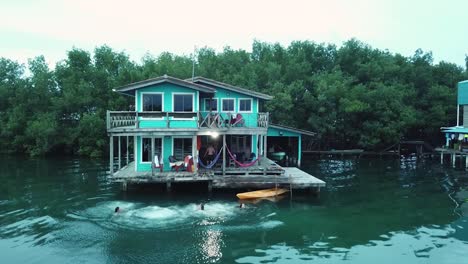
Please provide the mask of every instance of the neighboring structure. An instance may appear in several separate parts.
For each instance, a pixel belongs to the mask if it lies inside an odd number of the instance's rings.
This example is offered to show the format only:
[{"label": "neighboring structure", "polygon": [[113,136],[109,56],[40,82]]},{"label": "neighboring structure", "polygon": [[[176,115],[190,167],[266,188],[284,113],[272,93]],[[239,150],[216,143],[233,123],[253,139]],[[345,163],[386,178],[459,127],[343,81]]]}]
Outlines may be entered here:
[{"label": "neighboring structure", "polygon": [[[445,153],[450,155],[452,164],[455,165],[456,157],[465,158],[465,163],[468,168],[468,157],[467,159],[468,151],[468,80],[466,80],[458,83],[457,100],[457,120],[456,126],[450,127],[442,127],[441,129],[442,133],[444,133],[446,141],[444,148],[438,148],[435,150],[441,153],[441,163],[443,163],[443,157]],[[462,121],[460,125],[460,120]]]},{"label": "neighboring structure", "polygon": [[[252,173],[256,170],[260,174],[266,175],[268,171],[278,171],[279,166],[273,168],[270,160],[264,158],[270,149],[273,159],[284,160],[288,154],[287,160],[301,165],[301,134],[313,135],[312,132],[281,126],[270,125],[269,113],[260,111],[265,101],[273,99],[272,96],[201,77],[188,80],[183,80],[167,76],[164,76],[131,84],[115,89],[115,91],[135,98],[135,111],[107,111],[107,131],[110,137],[110,168],[111,176],[121,177],[148,175],[163,175],[174,174],[178,167],[176,161],[183,161],[187,165],[187,157],[192,157],[193,166],[188,166],[186,174],[195,176],[236,173]],[[117,170],[122,169],[122,138],[126,139],[126,165],[125,170],[128,175],[124,176],[122,170],[114,174],[114,138],[118,138],[118,153]],[[197,173],[197,167],[204,168],[202,173]],[[133,162],[130,162],[130,151],[133,152]],[[267,145],[271,142],[266,136],[271,136],[272,146]],[[254,169],[243,169],[252,165]]]}]

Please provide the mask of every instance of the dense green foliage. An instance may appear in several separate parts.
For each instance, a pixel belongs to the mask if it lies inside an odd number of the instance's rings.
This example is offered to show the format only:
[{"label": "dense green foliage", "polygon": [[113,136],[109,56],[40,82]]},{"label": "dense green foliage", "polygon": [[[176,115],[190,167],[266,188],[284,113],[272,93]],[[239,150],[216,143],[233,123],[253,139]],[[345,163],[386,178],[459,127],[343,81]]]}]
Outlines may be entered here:
[{"label": "dense green foliage", "polygon": [[[349,40],[340,47],[304,41],[293,42],[288,47],[254,41],[251,53],[241,50],[234,50],[228,47],[219,53],[209,48],[203,48],[198,53],[195,74],[201,76],[248,88],[275,96],[275,99],[265,105],[266,110],[272,113],[273,122],[317,132],[318,148],[359,148],[379,150],[396,142],[403,138],[424,140],[437,144],[442,138],[439,127],[456,124],[456,83],[468,77],[468,72],[460,66],[448,62],[433,63],[432,54],[417,50],[411,58],[372,48],[356,40]],[[94,54],[78,49],[69,50],[66,59],[58,63],[53,71],[49,68],[42,56],[30,60],[27,67],[0,57],[0,150],[7,152],[27,153],[33,155],[52,153],[76,153],[88,156],[99,156],[106,153],[108,142],[105,126],[105,110],[128,110],[132,103],[131,98],[112,92],[112,89],[129,83],[166,74],[180,78],[189,78],[192,74],[192,61],[190,57],[164,53],[156,57],[147,54],[140,63],[132,62],[127,54],[103,46],[95,49]]]}]

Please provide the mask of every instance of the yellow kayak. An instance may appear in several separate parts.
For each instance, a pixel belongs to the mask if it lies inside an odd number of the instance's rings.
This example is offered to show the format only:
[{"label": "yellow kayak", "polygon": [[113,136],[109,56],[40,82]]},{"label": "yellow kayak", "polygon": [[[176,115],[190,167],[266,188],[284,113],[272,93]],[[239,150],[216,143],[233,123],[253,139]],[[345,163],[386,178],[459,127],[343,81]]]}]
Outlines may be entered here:
[{"label": "yellow kayak", "polygon": [[249,192],[239,193],[236,196],[240,199],[250,199],[259,198],[272,197],[280,195],[289,191],[286,189],[277,188],[273,188],[271,189],[267,189]]}]

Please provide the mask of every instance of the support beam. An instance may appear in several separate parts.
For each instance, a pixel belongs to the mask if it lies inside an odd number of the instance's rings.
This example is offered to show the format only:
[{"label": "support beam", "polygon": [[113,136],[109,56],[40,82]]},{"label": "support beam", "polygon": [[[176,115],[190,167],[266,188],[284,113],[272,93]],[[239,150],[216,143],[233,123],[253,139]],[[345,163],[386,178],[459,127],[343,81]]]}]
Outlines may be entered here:
[{"label": "support beam", "polygon": [[121,136],[118,136],[118,168],[120,171],[121,167]]},{"label": "support beam", "polygon": [[460,113],[459,106],[461,105],[457,104],[457,128],[459,125]]},{"label": "support beam", "polygon": [[456,154],[452,154],[452,166],[455,167],[456,159]]},{"label": "support beam", "polygon": [[166,188],[167,192],[171,192],[172,186],[171,187],[171,182],[169,181],[167,182],[166,183]]},{"label": "support beam", "polygon": [[192,172],[195,173],[197,172],[198,166],[198,157],[199,155],[197,137],[195,134],[192,139],[192,152],[193,162],[194,168]]},{"label": "support beam", "polygon": [[112,177],[114,172],[113,167],[114,167],[113,162],[114,157],[113,154],[114,150],[113,147],[114,139],[112,135],[110,137],[110,146],[109,161],[110,167],[109,172],[110,170],[110,174]]},{"label": "support beam", "polygon": [[223,134],[223,157],[222,168],[223,176],[225,175],[226,163],[226,134]]},{"label": "support beam", "polygon": [[267,137],[268,137],[266,133],[264,136],[264,156],[267,157],[267,152],[268,154],[267,149],[268,151],[267,146]]},{"label": "support beam", "polygon": [[130,164],[129,163],[129,136],[126,136],[126,165]]},{"label": "support beam", "polygon": [[211,194],[213,186],[213,182],[212,181],[208,181],[208,192],[210,192]]},{"label": "support beam", "polygon": [[125,181],[123,181],[121,185],[121,190],[123,191],[127,191],[128,187],[127,182]]},{"label": "support beam", "polygon": [[443,163],[443,151],[441,151],[440,157],[440,161],[442,165]]}]

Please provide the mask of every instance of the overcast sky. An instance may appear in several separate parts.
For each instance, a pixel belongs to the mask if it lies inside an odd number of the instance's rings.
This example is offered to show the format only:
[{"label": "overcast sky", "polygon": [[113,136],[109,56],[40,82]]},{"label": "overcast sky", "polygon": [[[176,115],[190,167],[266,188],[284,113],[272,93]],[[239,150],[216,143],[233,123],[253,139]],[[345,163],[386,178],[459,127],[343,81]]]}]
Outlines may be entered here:
[{"label": "overcast sky", "polygon": [[107,0],[1,0],[0,5],[0,56],[23,62],[38,55],[44,55],[51,66],[66,57],[66,51],[74,47],[91,51],[97,46],[106,44],[118,51],[125,51],[138,63],[146,52],[157,55],[165,50],[180,55],[193,53],[194,46],[202,47],[206,46],[221,51],[224,46],[250,51],[254,39],[271,43],[280,42],[284,47],[294,40],[307,40],[341,45],[345,41],[354,37],[374,47],[409,56],[418,48],[433,52],[435,63],[444,60],[465,66],[464,58],[468,51],[468,0],[311,0],[305,1],[288,0],[280,1],[268,0],[200,0],[184,1],[178,0],[154,1],[134,0],[129,1]]}]

